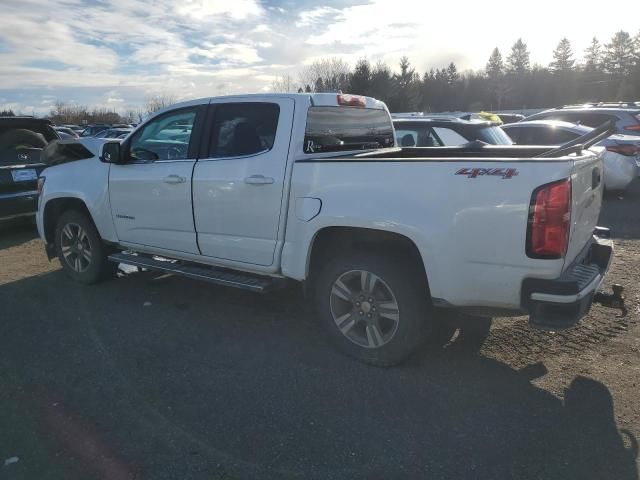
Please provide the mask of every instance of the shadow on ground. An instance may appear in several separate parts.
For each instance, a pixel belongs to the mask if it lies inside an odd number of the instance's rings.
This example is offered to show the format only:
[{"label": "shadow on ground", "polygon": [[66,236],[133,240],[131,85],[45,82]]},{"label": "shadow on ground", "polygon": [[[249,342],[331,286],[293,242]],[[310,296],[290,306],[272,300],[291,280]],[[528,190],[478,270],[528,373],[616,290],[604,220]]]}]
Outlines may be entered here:
[{"label": "shadow on ground", "polygon": [[19,219],[0,221],[0,249],[10,248],[22,244],[38,237],[37,230],[33,218],[19,218]]},{"label": "shadow on ground", "polygon": [[421,353],[403,366],[391,369],[372,368],[349,359],[331,349],[306,309],[304,300],[297,292],[286,291],[267,296],[208,286],[184,279],[140,273],[92,287],[76,286],[59,271],[0,286],[3,320],[0,324],[0,376],[4,377],[0,403],[0,455],[20,457],[20,462],[3,468],[10,478],[95,478],[124,479],[253,478],[390,479],[394,478],[591,479],[636,480],[637,441],[629,432],[619,432],[614,422],[612,398],[606,386],[589,378],[575,377],[561,400],[534,386],[530,380],[547,372],[542,363],[518,370],[455,345],[435,353]]},{"label": "shadow on ground", "polygon": [[637,177],[625,191],[616,191],[606,192],[603,199],[603,204],[598,225],[611,228],[612,238],[635,239],[640,238],[640,225],[638,207],[640,196],[640,177]]}]

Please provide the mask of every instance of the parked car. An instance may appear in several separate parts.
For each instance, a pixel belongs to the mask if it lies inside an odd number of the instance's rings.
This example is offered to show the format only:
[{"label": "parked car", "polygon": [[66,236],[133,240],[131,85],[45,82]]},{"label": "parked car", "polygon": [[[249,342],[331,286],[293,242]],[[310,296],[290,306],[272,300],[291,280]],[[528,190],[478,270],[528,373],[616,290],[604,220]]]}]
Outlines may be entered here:
[{"label": "parked car", "polygon": [[609,120],[614,120],[616,123],[616,133],[620,134],[640,136],[640,102],[603,102],[601,103],[592,103],[581,105],[569,105],[549,110],[527,117],[526,121],[535,120],[558,120],[572,123],[576,123],[594,128]]},{"label": "parked car", "polygon": [[[604,183],[606,188],[612,190],[621,190],[626,188],[638,175],[640,164],[640,140],[637,136],[623,135],[613,135],[597,144],[605,148],[604,157]],[[505,125],[501,128],[519,145],[560,145],[575,139],[593,130],[589,127],[561,121],[547,120],[532,120]]]},{"label": "parked car", "polygon": [[79,136],[77,132],[72,129],[68,127],[60,126],[55,126],[54,128],[60,135],[60,133],[64,134],[70,138],[79,138]]},{"label": "parked car", "polygon": [[[460,311],[475,311],[487,316],[528,314],[532,326],[555,329],[570,327],[586,314],[609,266],[613,247],[605,229],[595,230],[602,200],[602,159],[587,146],[610,132],[600,129],[569,151],[541,147],[489,146],[394,149],[394,128],[385,104],[372,98],[339,94],[264,94],[200,99],[171,106],[147,119],[125,141],[100,144],[99,158],[91,154],[57,157],[42,174],[43,187],[36,224],[49,258],[58,257],[66,273],[80,283],[95,283],[114,273],[115,264],[124,263],[263,293],[287,280],[301,281],[331,339],[348,354],[378,366],[401,362],[425,340],[446,344],[456,329],[443,319]],[[181,124],[190,133],[178,141],[163,134]],[[550,163],[538,160],[540,154],[553,158]],[[205,129],[205,119],[214,119]]]},{"label": "parked car", "polygon": [[85,128],[86,127],[84,127],[77,125],[69,124],[65,124],[67,125],[61,125],[64,127],[69,128],[72,130],[79,136]]},{"label": "parked car", "polygon": [[37,209],[37,178],[45,166],[40,159],[42,150],[48,143],[60,138],[50,121],[31,117],[0,117],[0,221],[16,217],[34,215]]},{"label": "parked car", "polygon": [[501,145],[509,145],[513,143],[511,139],[502,130],[496,123],[484,121],[469,121],[454,117],[428,117],[396,118],[392,114],[396,135],[397,145],[403,147],[459,146],[477,140],[488,144]]},{"label": "parked car", "polygon": [[110,126],[109,125],[101,124],[96,124],[94,125],[89,125],[84,129],[80,135],[82,137],[92,137],[101,132],[110,128]]},{"label": "parked car", "polygon": [[123,138],[127,136],[134,129],[128,128],[110,128],[100,132],[93,137],[98,138]]}]

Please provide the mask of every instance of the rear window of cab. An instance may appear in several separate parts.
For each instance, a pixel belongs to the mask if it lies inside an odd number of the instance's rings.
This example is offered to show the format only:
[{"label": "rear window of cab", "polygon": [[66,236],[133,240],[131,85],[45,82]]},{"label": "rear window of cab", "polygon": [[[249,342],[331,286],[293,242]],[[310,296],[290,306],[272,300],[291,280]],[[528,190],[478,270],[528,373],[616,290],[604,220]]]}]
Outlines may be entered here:
[{"label": "rear window of cab", "polygon": [[309,154],[393,147],[395,143],[392,123],[389,115],[386,110],[339,106],[315,106],[309,108],[305,132],[303,152]]}]

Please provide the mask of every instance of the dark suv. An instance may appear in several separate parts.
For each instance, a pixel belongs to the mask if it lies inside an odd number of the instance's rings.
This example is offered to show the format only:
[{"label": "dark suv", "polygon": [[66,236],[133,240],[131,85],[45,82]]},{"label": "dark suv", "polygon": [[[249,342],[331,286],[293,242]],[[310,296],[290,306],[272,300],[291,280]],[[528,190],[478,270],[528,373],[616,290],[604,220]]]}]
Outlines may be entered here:
[{"label": "dark suv", "polygon": [[48,143],[60,138],[49,120],[26,117],[0,117],[0,220],[29,215],[33,215],[37,209],[37,180],[40,173],[45,167],[41,160],[41,152]]},{"label": "dark suv", "polygon": [[488,144],[501,145],[513,145],[512,139],[496,124],[488,121],[463,120],[455,117],[428,117],[401,118],[393,118],[393,122],[396,133],[397,147],[419,147],[456,146],[475,141],[481,141]]},{"label": "dark suv", "polygon": [[594,128],[609,120],[615,120],[618,134],[632,135],[636,135],[640,136],[640,102],[616,102],[606,103],[592,103],[581,105],[569,105],[554,109],[544,111],[526,118],[527,121],[534,120],[559,120],[571,123],[583,125]]}]

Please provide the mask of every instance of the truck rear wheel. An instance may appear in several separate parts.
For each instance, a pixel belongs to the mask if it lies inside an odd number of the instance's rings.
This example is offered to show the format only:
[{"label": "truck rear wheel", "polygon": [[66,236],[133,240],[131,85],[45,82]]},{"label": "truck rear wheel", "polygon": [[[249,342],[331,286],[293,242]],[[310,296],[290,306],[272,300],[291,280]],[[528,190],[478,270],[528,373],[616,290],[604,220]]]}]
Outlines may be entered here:
[{"label": "truck rear wheel", "polygon": [[336,345],[347,354],[367,363],[379,366],[395,365],[408,357],[421,342],[429,324],[431,311],[426,282],[412,263],[402,258],[396,259],[376,253],[357,253],[353,252],[335,257],[322,267],[315,280],[315,300],[318,316]]},{"label": "truck rear wheel", "polygon": [[78,282],[86,284],[96,283],[113,274],[116,266],[107,260],[108,252],[99,235],[92,221],[85,213],[71,209],[61,215],[56,225],[55,238],[56,251],[60,262],[65,272]]}]

